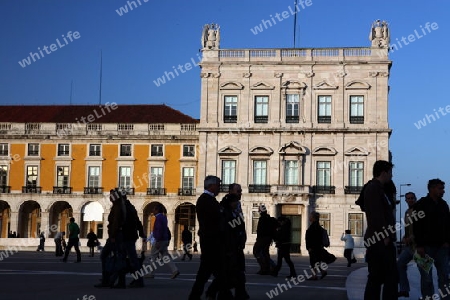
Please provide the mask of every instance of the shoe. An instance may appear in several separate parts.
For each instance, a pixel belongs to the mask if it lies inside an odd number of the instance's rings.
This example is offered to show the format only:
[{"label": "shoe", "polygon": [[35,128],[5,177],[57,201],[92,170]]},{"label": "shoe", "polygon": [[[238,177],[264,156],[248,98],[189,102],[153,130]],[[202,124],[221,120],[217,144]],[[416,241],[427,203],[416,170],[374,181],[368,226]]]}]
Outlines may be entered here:
[{"label": "shoe", "polygon": [[178,270],[172,274],[171,279],[175,279],[179,274],[180,276],[180,272]]},{"label": "shoe", "polygon": [[326,275],[327,277],[327,272],[325,271],[323,271],[321,276],[320,279],[323,279]]},{"label": "shoe", "polygon": [[398,298],[402,297],[406,297],[409,298],[409,292],[407,291],[401,291],[399,292],[398,292],[397,296]]},{"label": "shoe", "polygon": [[148,278],[153,279],[155,278],[154,274],[149,273],[145,275],[144,274],[144,278]]}]

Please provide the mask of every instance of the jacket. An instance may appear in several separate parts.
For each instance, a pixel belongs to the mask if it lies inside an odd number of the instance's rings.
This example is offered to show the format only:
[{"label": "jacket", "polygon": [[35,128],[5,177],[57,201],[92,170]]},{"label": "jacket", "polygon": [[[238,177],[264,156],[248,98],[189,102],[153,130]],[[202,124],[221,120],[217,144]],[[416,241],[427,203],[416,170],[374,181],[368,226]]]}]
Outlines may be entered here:
[{"label": "jacket", "polygon": [[168,223],[167,218],[164,214],[160,213],[159,212],[156,216],[154,225],[153,230],[153,238],[154,236],[156,242],[163,241],[168,241],[169,239],[169,234],[167,225]]},{"label": "jacket", "polygon": [[450,243],[450,213],[448,204],[443,199],[439,199],[436,203],[431,197],[427,196],[418,200],[412,208],[418,213],[415,214],[416,218],[411,220],[414,222],[413,231],[416,244],[417,247],[430,246],[441,246],[445,243]]},{"label": "jacket", "polygon": [[220,230],[220,207],[219,203],[216,198],[204,192],[198,199],[196,205],[196,209],[197,217],[199,225],[199,233],[200,238],[209,238],[218,239],[218,234]]},{"label": "jacket", "polygon": [[341,241],[345,241],[345,249],[354,249],[354,240],[351,234],[346,234],[344,233],[341,238]]}]

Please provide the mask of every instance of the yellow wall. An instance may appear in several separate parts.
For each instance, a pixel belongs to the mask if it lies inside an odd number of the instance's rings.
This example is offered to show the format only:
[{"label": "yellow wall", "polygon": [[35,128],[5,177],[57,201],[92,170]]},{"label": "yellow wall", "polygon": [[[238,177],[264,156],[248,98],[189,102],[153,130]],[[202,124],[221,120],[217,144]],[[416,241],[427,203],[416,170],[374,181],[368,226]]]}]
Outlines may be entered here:
[{"label": "yellow wall", "polygon": [[45,190],[52,191],[54,186],[56,182],[55,173],[55,163],[53,158],[57,156],[56,149],[56,144],[40,144],[40,155],[42,158],[40,165],[39,184],[42,188],[43,192]]},{"label": "yellow wall", "polygon": [[72,156],[73,160],[71,163],[70,185],[72,186],[72,190],[78,192],[83,192],[86,185],[87,187],[87,180],[86,176],[87,174],[86,167],[86,163],[85,159],[87,154],[87,144],[72,144]]},{"label": "yellow wall", "polygon": [[181,154],[181,145],[169,145],[165,144],[165,156],[167,160],[166,162],[164,176],[164,183],[167,193],[177,193],[179,188],[181,188],[181,173],[180,162],[179,162]]},{"label": "yellow wall", "polygon": [[133,185],[135,188],[135,192],[146,192],[149,186],[148,163],[147,159],[149,155],[149,144],[140,145],[134,145],[134,158],[136,159],[134,163],[134,169],[132,181]]},{"label": "yellow wall", "polygon": [[103,161],[102,174],[102,181],[101,185],[104,189],[103,188],[104,192],[108,191],[118,186],[118,174],[117,163],[116,158],[118,157],[118,153],[119,145],[117,144],[104,144],[102,147],[102,156],[106,159]]},{"label": "yellow wall", "polygon": [[12,159],[10,163],[9,184],[11,186],[11,190],[22,190],[22,188],[25,184],[25,178],[24,161],[26,144],[11,144],[10,148],[11,154]]}]

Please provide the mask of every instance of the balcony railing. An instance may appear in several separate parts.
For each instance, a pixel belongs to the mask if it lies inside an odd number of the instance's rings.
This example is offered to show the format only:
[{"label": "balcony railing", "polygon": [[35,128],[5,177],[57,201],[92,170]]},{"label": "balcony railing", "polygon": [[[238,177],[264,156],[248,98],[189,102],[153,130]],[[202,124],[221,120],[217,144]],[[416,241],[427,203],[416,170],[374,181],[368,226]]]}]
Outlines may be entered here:
[{"label": "balcony railing", "polygon": [[350,116],[350,123],[353,124],[364,124],[364,116]]},{"label": "balcony railing", "polygon": [[166,195],[166,189],[164,188],[147,188],[147,195]]},{"label": "balcony railing", "polygon": [[84,194],[102,194],[103,192],[103,187],[84,187]]},{"label": "balcony railing", "polygon": [[331,123],[331,116],[318,116],[318,123]]},{"label": "balcony railing", "polygon": [[327,194],[335,194],[335,186],[315,186],[313,187],[313,191],[314,193]]},{"label": "balcony railing", "polygon": [[68,187],[66,186],[60,187],[54,186],[53,189],[53,194],[71,194],[72,192],[72,187]]},{"label": "balcony railing", "polygon": [[22,193],[41,193],[41,187],[39,186],[23,186],[22,189]]},{"label": "balcony railing", "polygon": [[179,188],[178,191],[178,195],[181,196],[194,196],[196,193],[196,189],[192,188]]},{"label": "balcony railing", "polygon": [[361,191],[363,187],[364,186],[345,186],[344,193],[347,194],[359,194]]},{"label": "balcony railing", "polygon": [[234,116],[232,115],[228,116],[224,116],[224,123],[236,123],[237,121],[237,117],[235,114]]},{"label": "balcony railing", "polygon": [[286,116],[286,123],[299,123],[299,116]]},{"label": "balcony railing", "polygon": [[257,123],[268,123],[268,116],[255,116],[254,118],[254,122]]},{"label": "balcony railing", "polygon": [[249,187],[249,193],[270,193],[270,190],[271,186],[269,185],[264,185],[250,184]]},{"label": "balcony railing", "polygon": [[9,186],[0,186],[0,193],[10,193],[11,191],[11,187]]},{"label": "balcony railing", "polygon": [[276,195],[296,195],[309,194],[310,190],[310,186],[296,185],[272,185],[270,191],[271,194]]},{"label": "balcony railing", "polygon": [[135,195],[135,188],[127,187],[117,187],[118,190],[122,192],[122,193],[123,195],[125,191],[126,195]]},{"label": "balcony railing", "polygon": [[228,193],[229,191],[229,184],[222,184],[220,185],[220,189],[219,191],[224,193]]}]

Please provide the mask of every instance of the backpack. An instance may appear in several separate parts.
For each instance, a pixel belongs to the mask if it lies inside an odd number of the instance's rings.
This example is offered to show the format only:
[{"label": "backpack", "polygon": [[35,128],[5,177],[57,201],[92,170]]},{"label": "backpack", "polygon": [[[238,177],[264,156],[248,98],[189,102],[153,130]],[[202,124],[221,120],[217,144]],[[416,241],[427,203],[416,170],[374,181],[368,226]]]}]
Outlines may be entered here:
[{"label": "backpack", "polygon": [[328,247],[330,246],[330,242],[327,230],[323,228],[322,229],[322,243],[324,247]]},{"label": "backpack", "polygon": [[366,186],[372,181],[370,179],[363,187],[361,190],[360,194],[358,198],[355,202],[356,205],[360,206],[361,211],[365,212],[365,203],[364,194]]}]

